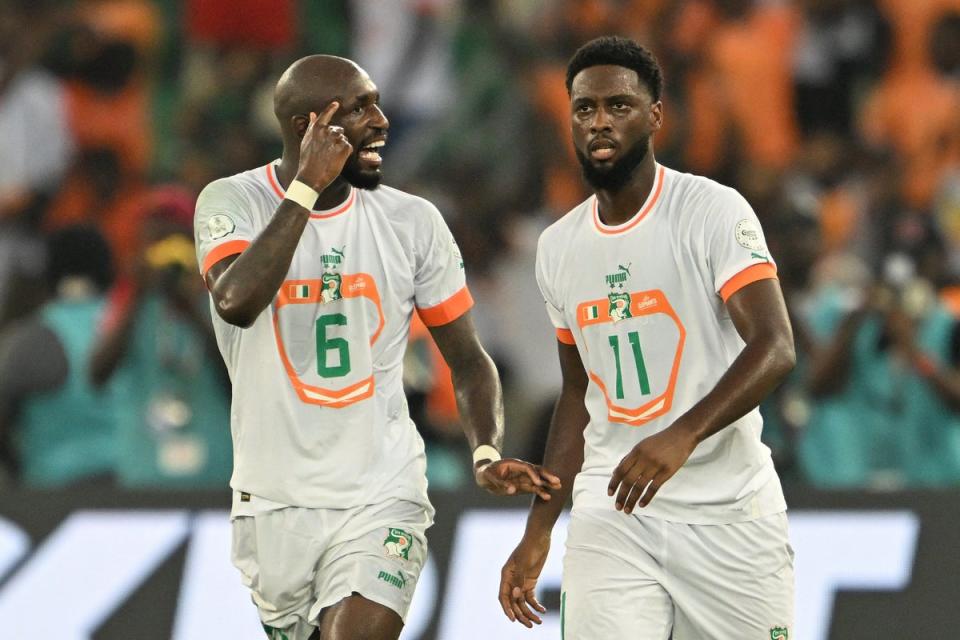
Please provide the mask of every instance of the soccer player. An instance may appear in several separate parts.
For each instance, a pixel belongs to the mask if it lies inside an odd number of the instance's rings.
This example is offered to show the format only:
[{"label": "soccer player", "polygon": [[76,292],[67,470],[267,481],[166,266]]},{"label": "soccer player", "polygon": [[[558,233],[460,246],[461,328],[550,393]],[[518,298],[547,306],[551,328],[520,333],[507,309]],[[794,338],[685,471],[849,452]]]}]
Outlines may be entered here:
[{"label": "soccer player", "polygon": [[792,335],[774,266],[755,214],[738,192],[704,178],[671,170],[655,162],[651,138],[662,127],[662,71],[650,52],[629,39],[605,37],[587,43],[571,58],[566,77],[576,154],[594,194],[541,234],[535,271],[557,336],[563,382],[547,442],[544,465],[556,472],[565,488],[546,501],[535,498],[522,539],[503,568],[499,598],[506,617],[531,627],[544,611],[533,592],[550,547],[550,533],[572,488],[573,502],[563,573],[560,616],[565,640],[609,638],[697,640],[786,639],[793,620],[793,570],[782,491],[767,449],[760,441],[761,420],[757,405],[795,365]]},{"label": "soccer player", "polygon": [[401,367],[412,311],[416,307],[451,368],[478,484],[496,494],[537,493],[544,501],[559,484],[554,476],[526,462],[499,458],[503,432],[502,395],[494,365],[480,345],[469,313],[472,304],[458,247],[437,209],[425,200],[379,184],[389,122],[380,108],[377,88],[365,72],[348,59],[311,55],[292,64],[277,82],[274,105],[283,136],[283,157],[277,162],[210,183],[198,198],[195,226],[198,260],[211,295],[217,341],[232,379],[233,490],[233,559],[252,595],[269,638],[276,640],[396,639],[400,633],[426,553],[425,533],[434,513],[427,497],[423,443],[410,419],[401,382]]}]

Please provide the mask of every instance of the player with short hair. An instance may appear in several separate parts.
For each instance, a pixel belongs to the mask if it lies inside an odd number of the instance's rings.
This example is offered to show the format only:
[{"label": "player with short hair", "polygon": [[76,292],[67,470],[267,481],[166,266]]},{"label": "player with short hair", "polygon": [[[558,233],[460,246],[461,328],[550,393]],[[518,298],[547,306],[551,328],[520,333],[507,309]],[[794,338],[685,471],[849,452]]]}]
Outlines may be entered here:
[{"label": "player with short hair", "polygon": [[523,538],[503,568],[499,598],[506,616],[529,627],[540,621],[534,589],[549,550],[550,533],[572,488],[573,500],[561,594],[561,622],[565,639],[628,638],[639,640],[786,639],[793,622],[793,566],[782,490],[767,448],[760,443],[761,420],[757,406],[794,366],[793,337],[773,264],[755,213],[736,191],[705,178],[673,171],[655,162],[651,138],[662,125],[662,73],[651,52],[629,39],[606,37],[586,43],[570,60],[567,77],[575,149],[586,179],[597,192],[542,233],[535,270],[557,338],[563,381],[546,446],[545,465],[558,473],[564,488],[548,501],[534,500]]},{"label": "player with short hair", "polygon": [[496,494],[536,493],[547,500],[558,479],[535,465],[499,456],[503,434],[502,396],[495,366],[479,343],[469,312],[472,304],[459,251],[438,210],[426,200],[381,185],[381,149],[387,141],[389,122],[380,108],[377,87],[353,61],[330,56],[308,56],[288,67],[275,90],[275,108],[284,141],[280,161],[210,183],[199,196],[194,224],[198,259],[211,296],[217,340],[233,383],[231,422],[234,445],[233,558],[252,594],[268,637],[279,640],[397,639],[427,552],[424,534],[434,515],[426,494],[424,445],[410,418],[400,377],[411,315],[415,307],[450,366],[479,485]]}]

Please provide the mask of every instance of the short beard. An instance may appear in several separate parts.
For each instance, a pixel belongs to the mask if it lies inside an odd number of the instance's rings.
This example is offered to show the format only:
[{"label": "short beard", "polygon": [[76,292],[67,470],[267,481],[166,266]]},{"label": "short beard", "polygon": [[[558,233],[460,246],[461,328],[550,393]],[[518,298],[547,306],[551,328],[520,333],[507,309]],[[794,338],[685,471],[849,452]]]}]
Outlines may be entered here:
[{"label": "short beard", "polygon": [[352,186],[360,189],[369,190],[373,190],[378,187],[382,179],[382,175],[379,171],[371,172],[365,172],[360,168],[357,156],[351,156],[342,169],[341,176]]},{"label": "short beard", "polygon": [[645,137],[634,144],[623,157],[616,161],[608,168],[597,168],[586,154],[575,148],[576,155],[580,163],[583,177],[588,184],[597,191],[619,192],[632,178],[636,169],[645,158],[649,150],[650,138]]}]

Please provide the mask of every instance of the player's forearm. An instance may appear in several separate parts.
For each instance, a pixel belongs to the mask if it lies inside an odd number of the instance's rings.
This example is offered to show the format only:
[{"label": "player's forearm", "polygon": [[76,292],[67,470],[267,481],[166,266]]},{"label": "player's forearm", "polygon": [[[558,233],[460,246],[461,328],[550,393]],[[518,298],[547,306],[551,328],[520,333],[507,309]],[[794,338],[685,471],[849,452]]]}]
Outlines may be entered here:
[{"label": "player's forearm", "polygon": [[527,521],[525,536],[532,538],[545,537],[549,536],[571,493],[575,477],[583,465],[584,441],[584,430],[589,420],[589,416],[584,403],[584,389],[565,387],[556,403],[546,444],[543,466],[559,477],[561,482],[561,489],[552,491],[550,501],[544,501],[538,497],[534,499]]},{"label": "player's forearm", "polygon": [[698,443],[718,432],[758,406],[762,400],[782,382],[795,365],[795,353],[791,336],[772,333],[749,342],[716,385],[705,397],[675,422],[672,428],[690,429]]},{"label": "player's forearm", "polygon": [[462,428],[472,450],[483,444],[491,445],[501,452],[503,447],[504,417],[502,391],[496,367],[491,358],[481,349],[479,354],[468,363],[451,369],[458,409],[461,417]]},{"label": "player's forearm", "polygon": [[211,290],[217,312],[228,323],[242,327],[249,327],[274,298],[288,271],[294,254],[309,218],[309,211],[304,207],[289,200],[284,200],[263,232],[216,278]]}]

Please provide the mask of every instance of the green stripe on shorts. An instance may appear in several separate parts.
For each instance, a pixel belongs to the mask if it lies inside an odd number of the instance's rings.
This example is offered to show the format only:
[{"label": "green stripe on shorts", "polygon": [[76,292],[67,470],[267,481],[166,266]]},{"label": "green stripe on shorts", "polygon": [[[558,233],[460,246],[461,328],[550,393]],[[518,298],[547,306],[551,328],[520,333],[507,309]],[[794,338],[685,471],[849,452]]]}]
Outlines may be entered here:
[{"label": "green stripe on shorts", "polygon": [[565,604],[566,600],[566,592],[562,592],[561,597],[561,608],[560,612],[561,618],[561,640],[564,640],[565,634],[565,612],[566,608]]}]

